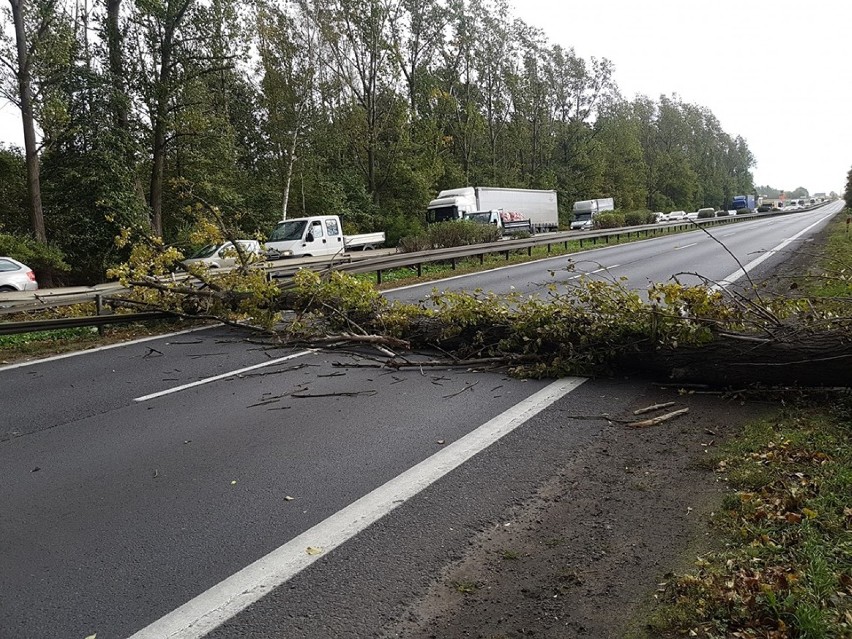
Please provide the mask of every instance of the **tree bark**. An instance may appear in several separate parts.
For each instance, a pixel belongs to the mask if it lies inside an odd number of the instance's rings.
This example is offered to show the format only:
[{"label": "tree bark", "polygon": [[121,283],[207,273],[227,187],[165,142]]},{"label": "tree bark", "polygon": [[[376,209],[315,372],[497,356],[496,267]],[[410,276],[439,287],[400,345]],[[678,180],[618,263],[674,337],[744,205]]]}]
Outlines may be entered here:
[{"label": "tree bark", "polygon": [[33,98],[31,80],[31,57],[29,52],[23,17],[25,0],[10,0],[15,31],[17,54],[17,77],[24,136],[28,194],[30,202],[29,214],[32,231],[36,240],[43,244],[47,244],[40,187],[40,164],[36,140],[33,107]]}]

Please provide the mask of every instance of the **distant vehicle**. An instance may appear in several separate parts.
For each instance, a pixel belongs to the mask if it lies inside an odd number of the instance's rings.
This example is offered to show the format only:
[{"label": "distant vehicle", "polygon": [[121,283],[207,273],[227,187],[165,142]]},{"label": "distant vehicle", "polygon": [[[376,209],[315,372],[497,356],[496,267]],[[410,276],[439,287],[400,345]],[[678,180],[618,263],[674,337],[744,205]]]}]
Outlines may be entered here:
[{"label": "distant vehicle", "polygon": [[338,254],[353,250],[370,250],[385,243],[385,232],[377,232],[344,236],[338,215],[321,215],[283,220],[278,223],[265,244],[268,256],[274,259],[280,257],[306,257]]},{"label": "distant vehicle", "polygon": [[697,210],[697,218],[702,219],[712,218],[716,217],[716,213],[714,208],[710,207],[702,208]]},{"label": "distant vehicle", "polygon": [[750,212],[754,211],[756,207],[755,195],[737,195],[732,198],[731,209],[741,212],[744,208]]},{"label": "distant vehicle", "polygon": [[558,231],[558,208],[556,190],[519,189],[494,187],[463,187],[456,189],[446,190],[439,192],[437,198],[429,202],[426,215],[427,223],[432,223],[464,219],[466,213],[496,210],[507,212],[518,213],[531,222],[534,232]]},{"label": "distant vehicle", "polygon": [[700,214],[696,211],[694,212],[690,212],[686,214],[685,219],[692,220],[698,219],[699,215]]},{"label": "distant vehicle", "polygon": [[765,205],[760,205],[757,209],[758,214],[759,213],[763,213],[770,212],[774,210],[772,206],[763,204]]},{"label": "distant vehicle", "polygon": [[[237,251],[232,242],[228,241],[224,243],[207,245],[180,263],[185,267],[190,265],[203,264],[211,268],[224,268],[233,267],[239,264],[239,257]],[[254,259],[261,255],[262,251],[260,243],[256,240],[237,240],[238,245],[246,254]]]},{"label": "distant vehicle", "polygon": [[480,211],[464,214],[464,219],[470,221],[478,223],[494,225],[499,229],[502,235],[508,235],[516,233],[527,233],[532,234],[534,231],[531,220],[525,218],[520,213],[512,212],[506,212],[494,209],[489,211]]},{"label": "distant vehicle", "polygon": [[30,291],[38,289],[38,284],[34,272],[26,265],[10,257],[0,257],[0,292],[19,291]]},{"label": "distant vehicle", "polygon": [[614,210],[614,198],[600,198],[597,199],[575,202],[573,206],[573,219],[570,226],[572,230],[592,229],[593,221],[595,216],[601,213]]},{"label": "distant vehicle", "polygon": [[677,211],[673,211],[669,213],[667,217],[669,221],[677,221],[687,219],[687,213],[681,209]]},{"label": "distant vehicle", "polygon": [[668,221],[668,215],[662,212],[655,212],[653,213],[656,223],[663,223],[667,221]]}]

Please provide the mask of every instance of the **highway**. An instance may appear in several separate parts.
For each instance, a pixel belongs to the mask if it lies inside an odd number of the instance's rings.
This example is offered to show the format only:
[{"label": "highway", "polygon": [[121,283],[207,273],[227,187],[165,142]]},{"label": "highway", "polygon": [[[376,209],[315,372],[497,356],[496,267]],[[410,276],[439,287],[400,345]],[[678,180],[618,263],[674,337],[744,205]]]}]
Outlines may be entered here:
[{"label": "highway", "polygon": [[[501,374],[435,370],[387,371],[362,354],[266,349],[237,330],[223,327],[191,331],[44,361],[0,368],[3,401],[0,417],[0,637],[105,639],[131,637],[359,637],[375,635],[447,563],[460,556],[471,534],[532,493],[565,462],[565,452],[586,446],[602,433],[600,421],[577,419],[567,428],[560,412],[587,415],[615,412],[645,392],[645,385],[622,380],[516,380]],[[840,208],[837,203],[812,212],[740,223],[701,231],[597,249],[573,256],[575,271],[561,257],[389,292],[391,298],[420,300],[434,287],[535,293],[552,280],[570,283],[581,271],[593,277],[624,277],[637,288],[684,273],[697,273],[721,285],[742,286],[741,265],[759,280],[792,251],[801,250]]]}]

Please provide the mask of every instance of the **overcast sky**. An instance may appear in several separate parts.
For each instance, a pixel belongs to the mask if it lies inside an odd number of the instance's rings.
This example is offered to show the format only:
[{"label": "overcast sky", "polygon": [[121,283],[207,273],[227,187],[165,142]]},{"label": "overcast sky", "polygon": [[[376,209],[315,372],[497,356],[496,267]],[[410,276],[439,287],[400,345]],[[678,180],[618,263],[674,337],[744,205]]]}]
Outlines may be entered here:
[{"label": "overcast sky", "polygon": [[654,98],[677,93],[683,101],[707,106],[717,117],[727,133],[744,136],[757,162],[753,170],[756,184],[789,190],[802,185],[811,192],[843,192],[852,160],[852,46],[847,33],[852,24],[851,0],[562,0],[513,0],[516,14],[530,25],[543,29],[552,43],[573,47],[581,57],[606,57],[615,64],[615,80],[625,97],[631,98],[640,92]]},{"label": "overcast sky", "polygon": [[[802,185],[811,192],[844,191],[847,172],[852,165],[852,47],[846,34],[852,23],[851,0],[705,0],[513,0],[516,14],[529,24],[543,29],[552,43],[574,48],[580,56],[608,57],[615,65],[615,80],[628,99],[640,92],[654,98],[675,93],[684,101],[709,107],[729,134],[744,136],[757,160],[754,182],[788,190]],[[20,117],[16,108],[7,104],[0,109],[0,141],[22,145]]]}]

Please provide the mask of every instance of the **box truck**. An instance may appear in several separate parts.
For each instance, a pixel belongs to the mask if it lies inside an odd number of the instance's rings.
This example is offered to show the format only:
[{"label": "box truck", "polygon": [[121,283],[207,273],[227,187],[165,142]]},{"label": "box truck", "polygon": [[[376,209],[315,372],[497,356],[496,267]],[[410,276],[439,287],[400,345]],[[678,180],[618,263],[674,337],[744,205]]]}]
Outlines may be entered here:
[{"label": "box truck", "polygon": [[516,219],[528,220],[534,232],[554,231],[558,230],[558,211],[556,191],[491,187],[464,187],[456,189],[441,191],[436,198],[429,203],[427,209],[427,222],[432,223],[463,219],[466,214],[496,210],[506,214],[515,214]]},{"label": "box truck", "polygon": [[571,230],[578,230],[591,229],[593,226],[593,220],[595,216],[602,212],[614,210],[614,198],[600,198],[597,199],[575,202],[573,208],[573,219],[570,226]]}]

